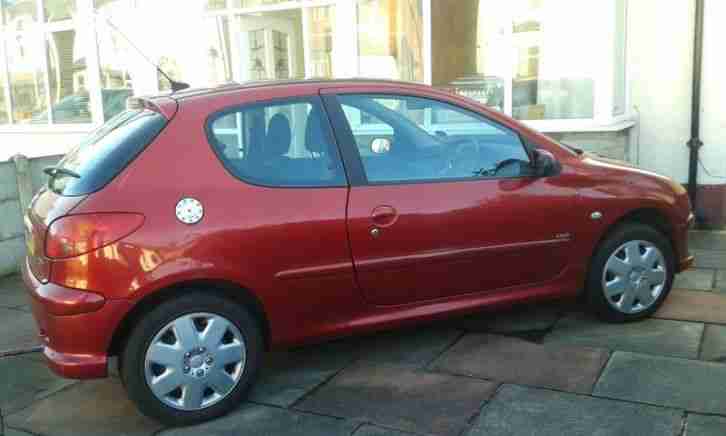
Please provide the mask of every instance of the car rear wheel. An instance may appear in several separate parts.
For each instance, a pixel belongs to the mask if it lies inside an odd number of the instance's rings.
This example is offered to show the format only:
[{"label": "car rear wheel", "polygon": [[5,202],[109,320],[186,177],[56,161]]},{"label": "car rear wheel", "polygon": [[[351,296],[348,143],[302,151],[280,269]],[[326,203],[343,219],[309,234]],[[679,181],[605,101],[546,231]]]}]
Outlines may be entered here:
[{"label": "car rear wheel", "polygon": [[192,293],[163,303],[144,316],[134,329],[123,352],[121,376],[130,398],[134,401],[141,412],[165,424],[173,426],[187,425],[211,419],[225,414],[240,403],[252,382],[259,366],[262,349],[262,337],[256,320],[245,308],[219,296],[199,293]]},{"label": "car rear wheel", "polygon": [[600,245],[593,259],[587,282],[587,294],[589,305],[603,319],[613,322],[623,322],[641,319],[650,315],[658,309],[669,293],[673,283],[675,265],[673,249],[668,239],[659,231],[649,226],[635,223],[627,223],[614,230]]}]

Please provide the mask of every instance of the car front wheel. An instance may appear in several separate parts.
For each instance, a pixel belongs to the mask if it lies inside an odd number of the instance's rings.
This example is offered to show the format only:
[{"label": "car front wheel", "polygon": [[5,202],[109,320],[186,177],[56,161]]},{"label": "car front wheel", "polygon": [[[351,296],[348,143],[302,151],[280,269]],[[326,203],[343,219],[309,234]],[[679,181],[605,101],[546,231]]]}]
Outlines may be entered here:
[{"label": "car front wheel", "polygon": [[163,303],[144,316],[134,329],[124,350],[121,375],[129,395],[143,413],[165,424],[173,426],[187,425],[211,419],[225,414],[238,405],[248,389],[259,366],[262,340],[257,322],[245,308],[219,296],[202,293],[192,293]]},{"label": "car front wheel", "polygon": [[641,319],[650,315],[658,309],[669,293],[673,283],[675,268],[674,253],[669,240],[659,231],[649,226],[635,223],[627,223],[614,230],[599,246],[592,262],[587,281],[587,295],[590,307],[605,320],[613,322],[623,322]]}]

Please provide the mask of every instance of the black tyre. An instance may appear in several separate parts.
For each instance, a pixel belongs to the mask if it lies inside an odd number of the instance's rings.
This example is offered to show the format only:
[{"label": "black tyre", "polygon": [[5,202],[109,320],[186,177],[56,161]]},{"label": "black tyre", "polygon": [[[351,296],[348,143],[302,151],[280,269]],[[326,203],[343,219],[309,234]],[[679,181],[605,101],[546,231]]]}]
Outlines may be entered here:
[{"label": "black tyre", "polygon": [[194,424],[224,415],[237,406],[245,396],[259,368],[263,351],[263,340],[258,322],[245,308],[217,295],[199,292],[192,292],[161,304],[147,313],[133,329],[121,356],[121,376],[129,396],[142,413],[166,425],[179,426]]},{"label": "black tyre", "polygon": [[674,252],[670,242],[662,233],[652,227],[636,223],[625,223],[616,228],[599,246],[592,260],[587,279],[586,297],[590,308],[604,320],[612,322],[624,322],[642,319],[649,316],[657,310],[670,292],[673,283],[675,268]]}]

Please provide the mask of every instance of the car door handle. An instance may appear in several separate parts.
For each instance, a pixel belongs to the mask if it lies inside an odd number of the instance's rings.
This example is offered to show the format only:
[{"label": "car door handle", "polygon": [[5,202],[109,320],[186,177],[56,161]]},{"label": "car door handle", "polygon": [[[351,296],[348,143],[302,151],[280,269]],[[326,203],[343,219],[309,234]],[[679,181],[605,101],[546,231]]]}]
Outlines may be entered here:
[{"label": "car door handle", "polygon": [[395,208],[385,205],[381,205],[374,208],[371,214],[371,219],[376,227],[381,228],[390,227],[397,221],[398,217],[398,213]]}]

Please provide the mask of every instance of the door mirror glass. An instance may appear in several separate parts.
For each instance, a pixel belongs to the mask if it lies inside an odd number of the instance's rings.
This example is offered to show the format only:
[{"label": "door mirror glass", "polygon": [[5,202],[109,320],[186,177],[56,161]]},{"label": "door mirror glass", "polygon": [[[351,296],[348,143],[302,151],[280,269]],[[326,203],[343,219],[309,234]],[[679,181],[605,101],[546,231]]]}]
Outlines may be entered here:
[{"label": "door mirror glass", "polygon": [[535,152],[535,160],[534,164],[537,176],[542,177],[547,177],[555,175],[560,172],[560,165],[552,153],[545,150],[537,149]]},{"label": "door mirror glass", "polygon": [[371,141],[370,147],[372,152],[376,154],[384,154],[389,152],[391,148],[391,141],[386,138],[376,138]]}]

